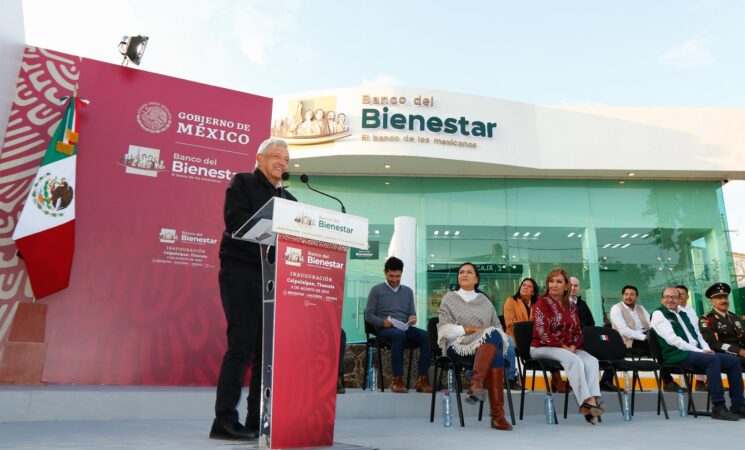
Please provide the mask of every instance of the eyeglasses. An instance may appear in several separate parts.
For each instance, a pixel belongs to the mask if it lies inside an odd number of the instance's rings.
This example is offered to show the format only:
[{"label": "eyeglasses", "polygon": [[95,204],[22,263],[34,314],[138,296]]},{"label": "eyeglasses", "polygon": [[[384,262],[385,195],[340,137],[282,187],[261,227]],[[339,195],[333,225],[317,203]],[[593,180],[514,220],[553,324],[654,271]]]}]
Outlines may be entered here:
[{"label": "eyeglasses", "polygon": [[681,297],[678,295],[664,295],[661,297],[665,300],[673,300],[673,299],[677,300]]}]

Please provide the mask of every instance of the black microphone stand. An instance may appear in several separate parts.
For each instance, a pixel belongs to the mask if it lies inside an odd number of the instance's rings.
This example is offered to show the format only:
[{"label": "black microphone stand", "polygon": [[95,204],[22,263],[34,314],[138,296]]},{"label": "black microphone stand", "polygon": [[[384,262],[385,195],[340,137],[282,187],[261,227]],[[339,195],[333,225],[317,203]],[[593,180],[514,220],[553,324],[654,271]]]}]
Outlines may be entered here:
[{"label": "black microphone stand", "polygon": [[342,213],[346,213],[346,210],[342,202],[337,198],[331,195],[325,193],[313,188],[309,183],[309,178],[306,174],[302,174],[300,177],[300,181],[307,185],[307,187],[311,190],[320,194],[326,196],[335,200],[340,204]]},{"label": "black microphone stand", "polygon": [[286,199],[284,183],[290,176],[288,172],[283,172],[281,176],[280,185],[280,197],[284,199]]}]

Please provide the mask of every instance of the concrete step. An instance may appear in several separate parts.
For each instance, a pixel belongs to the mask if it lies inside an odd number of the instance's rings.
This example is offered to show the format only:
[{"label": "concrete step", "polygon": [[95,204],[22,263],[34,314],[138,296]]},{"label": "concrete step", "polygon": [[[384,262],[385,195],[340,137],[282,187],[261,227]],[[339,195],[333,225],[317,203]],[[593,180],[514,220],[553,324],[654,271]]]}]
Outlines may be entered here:
[{"label": "concrete step", "polygon": [[[215,389],[211,387],[138,387],[50,385],[46,386],[0,386],[0,422],[35,421],[141,420],[212,420],[215,396]],[[371,392],[358,389],[347,389],[346,394],[337,396],[337,417],[345,419],[384,418],[421,418],[428,421],[431,402],[431,394],[416,393],[413,389],[405,394],[396,394],[389,392]],[[545,391],[526,392],[525,405],[525,415],[543,415]],[[635,411],[656,411],[656,393],[649,391],[636,394]],[[620,413],[619,401],[614,393],[604,393],[607,413]],[[677,399],[675,393],[665,393],[668,410],[677,414]],[[440,419],[443,393],[437,393],[435,400],[435,421]],[[463,404],[465,417],[477,417],[479,407]],[[700,410],[705,408],[706,393],[695,392],[694,399]],[[562,415],[564,402],[564,393],[555,396],[556,410]],[[570,393],[568,407],[569,414],[576,414],[579,407]],[[520,392],[512,392],[516,416],[519,412]],[[244,418],[246,409],[244,396],[238,410]],[[457,406],[454,396],[452,402],[454,414],[457,418]],[[488,404],[484,408],[488,415]]]}]

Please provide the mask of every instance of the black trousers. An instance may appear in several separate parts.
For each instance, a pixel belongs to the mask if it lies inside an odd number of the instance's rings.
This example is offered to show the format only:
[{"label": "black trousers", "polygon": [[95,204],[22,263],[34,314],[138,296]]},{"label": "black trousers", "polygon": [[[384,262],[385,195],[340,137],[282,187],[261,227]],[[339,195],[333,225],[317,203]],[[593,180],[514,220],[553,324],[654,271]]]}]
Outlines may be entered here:
[{"label": "black trousers", "polygon": [[217,385],[215,415],[218,420],[229,422],[239,422],[239,417],[236,407],[239,402],[248,363],[253,361],[253,368],[249,388],[246,426],[252,429],[258,430],[260,401],[263,304],[261,270],[260,266],[238,266],[234,267],[221,267],[219,274],[220,293],[227,324],[227,348],[222,363]]},{"label": "black trousers", "polygon": [[338,374],[340,377],[344,375],[344,362],[346,347],[346,334],[343,328],[341,331],[340,342],[339,363]]}]

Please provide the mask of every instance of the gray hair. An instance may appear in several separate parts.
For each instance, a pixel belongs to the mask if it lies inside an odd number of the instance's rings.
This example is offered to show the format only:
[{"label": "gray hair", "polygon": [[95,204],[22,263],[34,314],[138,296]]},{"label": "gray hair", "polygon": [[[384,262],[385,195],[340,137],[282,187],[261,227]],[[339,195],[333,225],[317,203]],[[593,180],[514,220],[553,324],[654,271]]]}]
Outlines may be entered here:
[{"label": "gray hair", "polygon": [[257,151],[257,156],[256,160],[255,167],[258,168],[258,154],[265,155],[268,150],[275,147],[281,147],[288,151],[288,146],[285,140],[279,139],[275,139],[271,138],[267,139],[261,143]]}]

